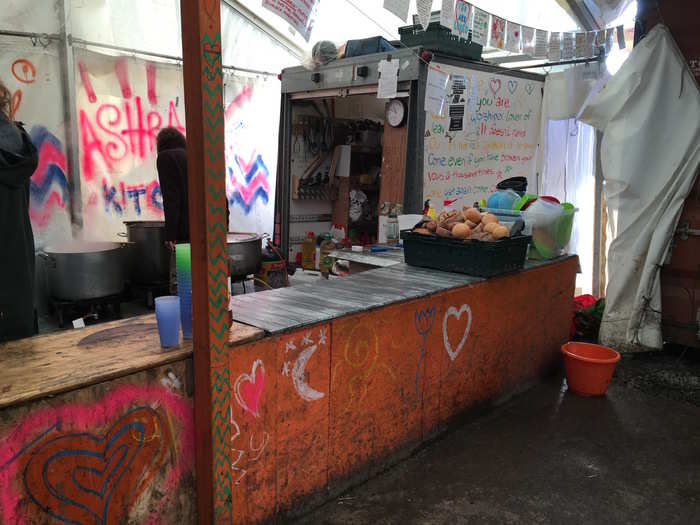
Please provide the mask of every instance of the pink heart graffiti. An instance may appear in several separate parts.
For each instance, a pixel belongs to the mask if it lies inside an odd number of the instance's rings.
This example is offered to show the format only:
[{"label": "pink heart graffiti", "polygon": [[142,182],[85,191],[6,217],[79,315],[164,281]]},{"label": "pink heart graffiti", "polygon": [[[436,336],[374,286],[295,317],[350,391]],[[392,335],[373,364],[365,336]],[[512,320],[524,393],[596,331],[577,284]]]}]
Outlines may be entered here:
[{"label": "pink heart graffiti", "polygon": [[257,419],[259,416],[259,404],[262,394],[265,378],[264,363],[258,358],[253,364],[252,370],[250,375],[245,373],[240,375],[237,379],[234,385],[234,393],[236,400],[243,410],[251,414]]},{"label": "pink heart graffiti", "polygon": [[500,89],[501,87],[501,83],[500,79],[491,78],[490,81],[489,86],[493,94],[496,95]]}]

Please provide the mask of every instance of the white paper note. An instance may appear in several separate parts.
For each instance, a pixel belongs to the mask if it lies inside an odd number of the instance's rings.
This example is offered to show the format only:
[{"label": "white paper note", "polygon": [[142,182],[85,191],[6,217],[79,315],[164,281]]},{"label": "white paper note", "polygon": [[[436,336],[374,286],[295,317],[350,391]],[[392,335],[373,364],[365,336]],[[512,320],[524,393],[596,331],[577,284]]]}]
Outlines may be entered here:
[{"label": "white paper note", "polygon": [[474,113],[477,111],[478,93],[478,80],[474,74],[470,78],[470,93],[468,99],[467,106],[469,113]]},{"label": "white paper note", "polygon": [[535,43],[534,39],[535,31],[533,27],[522,26],[521,30],[522,40],[522,47],[523,53],[530,55],[534,54]]},{"label": "white paper note", "polygon": [[536,29],[535,34],[535,42],[534,57],[539,58],[546,58],[548,53],[548,35],[547,31]]},{"label": "white paper note", "polygon": [[399,59],[392,59],[391,61],[385,60],[381,60],[378,66],[378,70],[380,74],[378,81],[378,85],[377,98],[394,98],[397,93],[397,87],[399,63]]},{"label": "white paper note", "polygon": [[440,24],[444,27],[448,28],[452,30],[454,24],[455,16],[455,0],[442,0],[442,3],[440,13]]},{"label": "white paper note", "polygon": [[459,38],[468,39],[468,34],[471,27],[473,8],[469,3],[464,0],[457,0],[454,6],[453,21],[451,28],[452,28],[452,34],[459,37]]},{"label": "white paper note", "polygon": [[624,27],[621,25],[617,27],[617,37],[619,49],[625,49],[626,47],[625,37],[624,32]]},{"label": "white paper note", "polygon": [[549,50],[548,57],[550,61],[559,61],[561,57],[561,33],[557,32],[550,32]]},{"label": "white paper note", "polygon": [[445,100],[448,94],[449,78],[449,74],[442,72],[431,67],[428,72],[426,87],[425,107],[425,111],[433,114],[442,115],[445,104]]},{"label": "white paper note", "polygon": [[472,41],[485,47],[487,41],[489,29],[489,13],[486,12],[478,8],[473,8]]},{"label": "white paper note", "polygon": [[407,21],[410,4],[410,0],[384,0],[383,5],[384,8],[394,14],[398,17],[405,22]]},{"label": "white paper note", "polygon": [[586,49],[586,35],[585,31],[580,33],[576,33],[575,38],[575,54],[576,58],[584,58],[588,56]]},{"label": "white paper note", "polygon": [[313,28],[320,0],[263,0],[263,6],[285,20],[308,42]]},{"label": "white paper note", "polygon": [[573,59],[574,55],[574,34],[569,32],[563,33],[562,48],[562,54],[561,56],[562,60],[569,60]]},{"label": "white paper note", "polygon": [[507,21],[506,28],[506,34],[507,32],[506,41],[506,49],[511,52],[518,53],[520,50],[521,26],[517,24]]},{"label": "white paper note", "polygon": [[419,21],[424,30],[426,31],[429,24],[431,12],[432,4],[432,0],[416,0],[416,7]]}]

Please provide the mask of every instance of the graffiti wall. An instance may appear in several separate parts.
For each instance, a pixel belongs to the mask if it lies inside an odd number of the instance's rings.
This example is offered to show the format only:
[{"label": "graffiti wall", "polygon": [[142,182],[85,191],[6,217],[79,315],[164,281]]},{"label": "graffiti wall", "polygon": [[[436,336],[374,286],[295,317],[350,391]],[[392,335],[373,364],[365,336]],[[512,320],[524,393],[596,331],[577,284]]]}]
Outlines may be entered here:
[{"label": "graffiti wall", "polygon": [[[230,355],[230,418],[225,430],[215,432],[215,447],[229,447],[234,523],[262,522],[275,513],[292,514],[304,511],[303,503],[326,499],[375,474],[445,429],[449,421],[469,410],[513,392],[548,371],[558,360],[560,345],[568,339],[577,260],[573,258],[557,264],[464,287],[338,319],[236,348]],[[552,300],[532,302],[534,295]],[[515,343],[510,334],[518,333]]]},{"label": "graffiti wall", "polygon": [[33,46],[23,41],[0,43],[0,79],[12,92],[11,116],[24,124],[39,152],[39,164],[30,181],[30,215],[37,249],[42,247],[49,241],[54,242],[71,239],[70,200],[69,182],[71,177],[67,170],[65,143],[65,133],[58,52],[53,44],[44,49],[41,45]]},{"label": "graffiti wall", "polygon": [[0,416],[0,523],[8,525],[35,523],[105,524],[110,523],[195,523],[193,403],[185,391],[187,369],[185,361],[69,393],[48,401],[33,403],[23,407],[4,409]]},{"label": "graffiti wall", "polygon": [[163,218],[163,203],[156,168],[156,136],[161,127],[172,126],[184,131],[185,118],[182,73],[178,66],[152,62],[130,57],[110,56],[77,49],[75,53],[80,162],[81,192],[83,212],[83,237],[90,239],[109,239],[124,231],[123,222],[129,220],[155,220]]},{"label": "graffiti wall", "polygon": [[225,125],[227,188],[230,210],[230,229],[234,231],[250,231],[260,233],[272,233],[278,140],[280,85],[278,79],[238,76],[227,74],[224,80]]}]

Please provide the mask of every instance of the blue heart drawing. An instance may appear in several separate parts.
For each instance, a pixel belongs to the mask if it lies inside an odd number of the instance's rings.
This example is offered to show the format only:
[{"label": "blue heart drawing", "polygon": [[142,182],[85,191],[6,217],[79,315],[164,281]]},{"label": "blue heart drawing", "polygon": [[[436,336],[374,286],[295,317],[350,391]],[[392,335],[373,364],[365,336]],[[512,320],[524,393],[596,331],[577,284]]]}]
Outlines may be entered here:
[{"label": "blue heart drawing", "polygon": [[517,89],[518,83],[516,80],[509,80],[507,86],[507,88],[511,95],[513,95]]}]

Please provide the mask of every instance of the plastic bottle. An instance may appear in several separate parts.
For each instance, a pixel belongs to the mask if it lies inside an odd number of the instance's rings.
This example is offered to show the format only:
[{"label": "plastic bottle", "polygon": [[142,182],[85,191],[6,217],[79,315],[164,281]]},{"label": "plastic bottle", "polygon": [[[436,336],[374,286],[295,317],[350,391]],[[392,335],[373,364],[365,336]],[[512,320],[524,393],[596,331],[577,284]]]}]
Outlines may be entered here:
[{"label": "plastic bottle", "polygon": [[335,244],[332,240],[330,234],[325,234],[324,239],[321,243],[320,247],[320,251],[319,268],[323,276],[327,278],[331,268],[333,264],[333,261],[329,254],[335,249]]},{"label": "plastic bottle", "polygon": [[308,232],[306,239],[303,240],[302,245],[302,268],[305,270],[315,270],[315,240],[313,232]]}]

